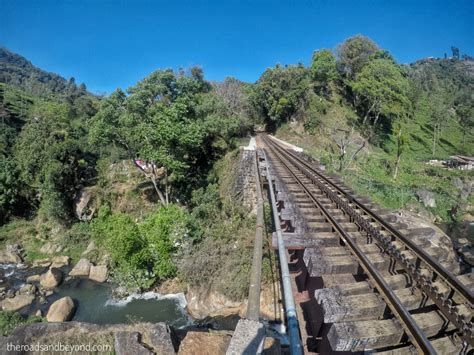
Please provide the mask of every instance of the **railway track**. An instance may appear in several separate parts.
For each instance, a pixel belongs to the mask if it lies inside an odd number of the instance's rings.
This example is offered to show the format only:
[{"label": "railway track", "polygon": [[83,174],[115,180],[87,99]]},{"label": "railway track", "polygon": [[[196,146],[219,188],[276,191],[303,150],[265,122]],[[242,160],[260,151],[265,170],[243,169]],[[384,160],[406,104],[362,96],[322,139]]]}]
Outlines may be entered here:
[{"label": "railway track", "polygon": [[302,155],[287,148],[269,136],[260,136],[276,190],[281,225],[284,232],[285,245],[290,254],[290,264],[294,277],[294,292],[299,308],[300,332],[306,352],[324,353],[349,351],[354,352],[372,351],[394,353],[468,353],[473,348],[473,294],[474,278],[472,274],[457,276],[436,247],[427,245],[425,239],[419,237],[423,229],[408,230],[405,225],[395,224],[390,211],[382,210],[365,199],[359,197]]}]

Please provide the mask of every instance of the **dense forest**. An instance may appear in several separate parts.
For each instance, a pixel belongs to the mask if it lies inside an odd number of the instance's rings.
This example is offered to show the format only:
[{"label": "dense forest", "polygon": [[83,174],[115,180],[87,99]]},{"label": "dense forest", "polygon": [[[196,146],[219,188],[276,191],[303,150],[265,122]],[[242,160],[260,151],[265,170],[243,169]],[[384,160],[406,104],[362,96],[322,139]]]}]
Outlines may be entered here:
[{"label": "dense forest", "polygon": [[[77,260],[92,239],[100,247],[92,259],[107,258],[114,280],[128,287],[146,289],[174,277],[184,284],[211,285],[230,298],[239,299],[246,295],[247,275],[251,261],[249,248],[254,226],[248,211],[230,191],[240,141],[262,128],[300,145],[334,171],[344,176],[348,184],[373,197],[382,205],[395,208],[416,208],[445,223],[472,214],[473,199],[467,183],[473,176],[469,172],[451,171],[426,165],[426,160],[445,158],[453,154],[474,155],[474,62],[469,57],[421,60],[409,65],[401,65],[386,51],[365,36],[354,36],[335,48],[315,50],[310,65],[278,65],[267,69],[255,83],[251,84],[228,78],[222,82],[207,82],[201,68],[157,70],[126,90],[118,89],[104,98],[89,93],[84,85],[38,69],[24,58],[0,48],[0,209],[0,240],[22,242],[31,260],[45,257],[44,244],[53,245]],[[92,201],[86,211],[77,212],[77,204],[86,194]],[[427,193],[435,194],[436,206],[424,206],[422,198]]]}]

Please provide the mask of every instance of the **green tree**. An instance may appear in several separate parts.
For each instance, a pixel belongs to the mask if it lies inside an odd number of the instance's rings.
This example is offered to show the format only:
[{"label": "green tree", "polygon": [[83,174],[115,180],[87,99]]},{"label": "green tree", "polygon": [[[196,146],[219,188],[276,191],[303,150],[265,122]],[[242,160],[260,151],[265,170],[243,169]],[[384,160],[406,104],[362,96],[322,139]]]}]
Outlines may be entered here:
[{"label": "green tree", "polygon": [[329,49],[322,49],[314,52],[313,55],[311,65],[311,71],[312,77],[316,84],[317,88],[326,88],[326,92],[330,82],[334,81],[338,78],[338,74],[336,62],[336,58]]},{"label": "green tree", "polygon": [[356,96],[356,101],[358,109],[363,113],[363,124],[365,124],[370,117],[375,128],[381,115],[389,119],[393,119],[397,117],[405,116],[410,113],[411,106],[411,102],[409,98],[410,84],[408,80],[402,73],[398,66],[388,59],[376,59],[365,65],[361,72],[357,74],[352,84],[352,89]]},{"label": "green tree", "polygon": [[51,102],[38,102],[31,110],[31,117],[21,131],[15,145],[14,156],[19,174],[19,179],[22,184],[22,192],[32,206],[41,205],[41,210],[48,217],[61,221],[66,221],[71,212],[72,201],[78,188],[79,188],[83,170],[82,162],[86,153],[80,137],[86,133],[80,130],[70,115],[68,105]]},{"label": "green tree", "polygon": [[0,154],[0,223],[5,222],[12,212],[13,207],[17,201],[20,190],[20,186],[18,183],[18,179],[16,167],[14,161],[5,157]]},{"label": "green tree", "polygon": [[340,67],[343,73],[348,76],[349,79],[353,79],[362,69],[369,60],[369,58],[379,50],[378,46],[369,38],[361,35],[356,35],[356,36],[349,38],[337,47],[337,54]]},{"label": "green tree", "polygon": [[274,127],[290,119],[300,108],[300,106],[305,105],[306,95],[310,86],[310,80],[309,71],[302,65],[295,65],[284,67],[277,65],[276,67],[267,69],[258,80],[251,96],[251,101],[256,110],[268,125]]},{"label": "green tree", "polygon": [[198,67],[187,73],[174,74],[172,70],[156,71],[129,89],[127,95],[119,89],[102,102],[100,110],[91,120],[91,132],[90,136],[92,144],[114,144],[123,147],[128,156],[152,183],[162,204],[168,204],[172,185],[180,183],[185,185],[186,180],[194,175],[200,175],[198,170],[212,162],[215,153],[214,144],[219,138],[228,136],[227,130],[232,131],[235,119],[228,120],[224,117],[215,115],[215,101],[212,96],[210,83],[204,81],[202,72]]}]

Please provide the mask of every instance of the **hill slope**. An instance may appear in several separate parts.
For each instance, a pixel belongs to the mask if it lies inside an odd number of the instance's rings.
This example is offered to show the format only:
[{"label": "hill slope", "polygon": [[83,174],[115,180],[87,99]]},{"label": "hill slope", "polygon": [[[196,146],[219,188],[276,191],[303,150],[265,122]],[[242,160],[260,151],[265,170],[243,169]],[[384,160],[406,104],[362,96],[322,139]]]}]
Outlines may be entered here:
[{"label": "hill slope", "polygon": [[52,94],[56,95],[61,94],[77,94],[86,92],[86,88],[84,84],[77,86],[72,77],[69,81],[54,73],[47,72],[36,67],[32,63],[22,56],[12,52],[5,48],[0,47],[0,83],[5,83],[23,90],[30,94],[42,97],[46,97]]}]

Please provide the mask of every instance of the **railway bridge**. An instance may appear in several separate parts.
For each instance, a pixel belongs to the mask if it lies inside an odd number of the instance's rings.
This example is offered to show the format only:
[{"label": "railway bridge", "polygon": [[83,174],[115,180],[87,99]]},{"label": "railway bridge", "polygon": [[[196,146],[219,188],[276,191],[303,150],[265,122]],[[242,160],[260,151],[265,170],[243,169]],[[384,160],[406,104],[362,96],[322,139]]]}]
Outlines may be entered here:
[{"label": "railway bridge", "polygon": [[443,256],[442,250],[422,237],[427,232],[425,228],[410,228],[397,221],[392,211],[382,209],[343,185],[338,177],[327,174],[321,166],[302,152],[266,134],[257,136],[257,148],[255,152],[255,168],[259,211],[247,313],[246,318],[239,323],[227,353],[261,353],[263,341],[268,335],[259,316],[260,279],[263,230],[263,200],[271,205],[273,222],[272,245],[278,255],[280,280],[285,318],[286,339],[278,350],[282,353],[301,354],[305,353],[338,354],[349,353],[420,354],[467,354],[473,352],[473,301],[474,273],[460,274]]}]

